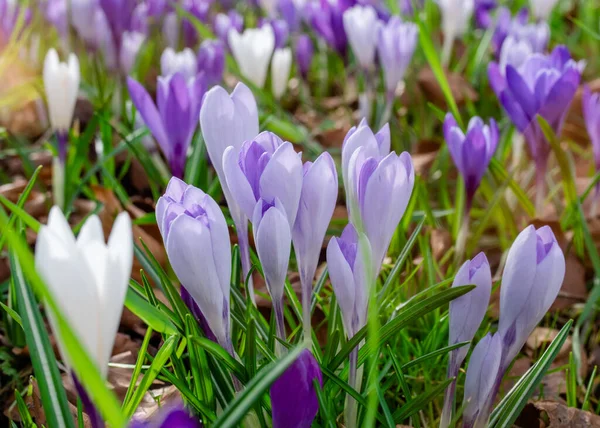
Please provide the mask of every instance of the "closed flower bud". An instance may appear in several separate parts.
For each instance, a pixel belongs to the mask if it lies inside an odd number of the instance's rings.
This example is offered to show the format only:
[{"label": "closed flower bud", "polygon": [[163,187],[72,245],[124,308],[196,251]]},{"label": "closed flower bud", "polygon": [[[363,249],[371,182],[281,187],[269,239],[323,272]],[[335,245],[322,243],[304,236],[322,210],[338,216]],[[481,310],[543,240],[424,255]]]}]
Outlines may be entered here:
[{"label": "closed flower bud", "polygon": [[357,5],[344,12],[343,19],[344,27],[348,40],[356,58],[362,68],[367,69],[373,65],[375,58],[378,31],[381,24],[378,19],[376,11],[370,6],[363,6]]},{"label": "closed flower bud", "polygon": [[267,75],[269,63],[275,47],[275,37],[271,26],[266,25],[260,28],[255,28],[247,29],[241,34],[237,31],[233,29],[229,30],[228,39],[230,48],[242,75],[258,87],[263,88]]},{"label": "closed flower bud", "polygon": [[474,195],[480,184],[498,144],[499,132],[495,121],[491,118],[489,126],[484,124],[483,120],[478,117],[473,117],[469,122],[466,136],[462,131],[451,113],[447,113],[444,123],[444,135],[452,158],[456,166],[464,180],[466,191],[466,198],[467,210],[470,209]]},{"label": "closed flower bud", "polygon": [[344,229],[343,233],[339,238],[333,237],[329,242],[327,249],[327,264],[330,278],[342,316],[345,331],[348,338],[352,337],[366,324],[369,289],[368,267],[366,265],[369,255],[365,253],[370,251],[370,247],[367,241],[365,245],[360,246],[359,237],[354,227],[350,222]]},{"label": "closed flower bud", "polygon": [[309,36],[305,34],[301,34],[296,40],[295,51],[295,57],[298,68],[303,79],[307,80],[306,79],[310,70],[314,53],[313,43]]},{"label": "closed flower bud", "polygon": [[272,385],[270,389],[273,428],[310,428],[319,408],[318,400],[314,384],[315,379],[322,387],[322,374],[318,363],[309,350],[305,349],[301,352],[296,361],[289,366],[286,370]]},{"label": "closed flower bud", "polygon": [[385,85],[388,97],[393,98],[398,85],[402,80],[413,55],[417,43],[418,29],[416,25],[412,23],[403,23],[399,17],[392,17],[386,25],[379,28],[377,39],[377,52],[383,69],[385,80]]},{"label": "closed flower bud", "polygon": [[207,85],[211,86],[219,83],[222,79],[225,66],[225,49],[223,43],[219,40],[214,40],[206,39],[200,46],[197,58],[198,72],[203,72],[207,81]]},{"label": "closed flower bud", "polygon": [[286,21],[281,19],[273,20],[270,23],[273,30],[275,38],[275,48],[278,49],[284,48],[289,38],[289,31],[290,33],[289,27]]},{"label": "closed flower bud", "polygon": [[[120,323],[122,310],[129,281],[133,259],[133,244],[131,224],[128,214],[122,213],[117,216],[107,244],[105,240],[101,222],[97,216],[92,216],[85,222],[76,240],[64,216],[58,207],[53,207],[50,211],[47,225],[40,228],[37,239],[35,251],[35,262],[36,268],[45,282],[66,319],[98,368],[103,377],[106,377],[116,335]],[[57,338],[60,351],[67,365],[71,366],[54,313],[49,312],[49,320]]]},{"label": "closed flower bud", "polygon": [[160,59],[161,71],[161,75],[165,77],[171,76],[178,72],[182,74],[185,79],[189,80],[195,77],[197,73],[197,65],[196,58],[193,51],[188,48],[186,48],[180,52],[177,52],[171,48],[166,48],[163,52]]},{"label": "closed flower bud", "polygon": [[130,32],[123,32],[122,39],[122,43],[119,56],[119,63],[123,74],[126,75],[130,74],[135,64],[137,56],[143,44],[146,39],[146,35],[143,33],[134,31]]},{"label": "closed flower bud", "polygon": [[197,126],[201,100],[207,87],[202,76],[198,76],[187,81],[184,75],[179,72],[170,77],[159,77],[157,88],[157,104],[155,104],[150,96],[143,86],[130,77],[127,81],[129,91],[132,101],[144,121],[157,141],[167,160],[172,174],[177,177],[183,177],[188,149]]},{"label": "closed flower bud", "polygon": [[148,419],[144,421],[140,421],[134,420],[129,423],[128,428],[201,428],[202,425],[198,418],[192,415],[181,405],[165,405]]},{"label": "closed flower bud", "polygon": [[[60,134],[66,135],[71,125],[73,118],[75,106],[79,89],[80,77],[80,72],[78,59],[74,54],[70,54],[67,63],[61,63],[56,50],[50,49],[47,54],[44,63],[43,76],[44,86],[48,107],[50,123],[54,131]],[[63,161],[66,153],[66,146],[59,147],[59,155]]]},{"label": "closed flower bud", "polygon": [[596,166],[596,170],[600,170],[600,93],[591,93],[589,86],[584,86],[582,101],[583,113],[588,134],[591,141]]},{"label": "closed flower bud", "polygon": [[215,33],[220,40],[228,46],[228,37],[229,31],[233,29],[238,32],[242,32],[244,26],[243,23],[243,17],[238,13],[234,10],[230,10],[228,14],[218,13],[215,17],[213,25]]},{"label": "closed flower bud", "polygon": [[465,382],[464,397],[463,401],[466,405],[463,415],[463,427],[483,427],[487,425],[487,421],[489,417],[489,405],[490,399],[495,393],[497,378],[501,368],[502,348],[502,339],[498,333],[494,335],[489,334],[480,340],[472,352],[467,370]]},{"label": "closed flower bud", "polygon": [[505,369],[518,353],[534,328],[542,319],[554,301],[561,287],[565,273],[565,257],[549,226],[544,226],[536,230],[532,224],[522,231],[517,237],[509,251],[504,270],[500,292],[500,307],[499,332],[503,339],[504,358],[503,365]]},{"label": "closed flower bud", "polygon": [[292,235],[298,268],[301,280],[305,329],[309,332],[310,324],[310,311],[312,291],[312,283],[316,270],[324,238],[336,205],[338,190],[338,179],[334,161],[328,152],[323,152],[314,163],[308,162],[304,164],[304,176],[302,182],[302,188],[297,217],[292,231]]},{"label": "closed flower bud", "polygon": [[536,19],[541,20],[548,20],[553,8],[554,8],[558,1],[559,0],[530,0],[530,4],[532,12],[532,14]]},{"label": "closed flower bud", "polygon": [[174,176],[170,181],[165,194],[157,201],[156,212],[157,224],[162,235],[169,260],[177,277],[197,304],[205,318],[210,329],[222,346],[231,352],[229,311],[231,270],[231,248],[227,223],[217,203],[209,196],[199,189],[185,183]]},{"label": "closed flower bud", "polygon": [[278,99],[285,93],[290,75],[292,63],[292,54],[291,49],[287,47],[288,48],[276,49],[273,55],[271,66],[271,78],[273,95]]}]

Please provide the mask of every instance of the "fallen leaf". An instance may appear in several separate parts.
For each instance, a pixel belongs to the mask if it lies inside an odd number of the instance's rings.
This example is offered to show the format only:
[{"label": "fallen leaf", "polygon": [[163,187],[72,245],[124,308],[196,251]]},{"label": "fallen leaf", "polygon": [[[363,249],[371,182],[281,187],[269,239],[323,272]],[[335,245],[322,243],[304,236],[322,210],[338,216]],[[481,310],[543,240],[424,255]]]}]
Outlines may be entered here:
[{"label": "fallen leaf", "polygon": [[569,428],[600,427],[600,416],[572,407],[568,407],[562,403],[551,401],[538,401],[529,403],[515,423],[518,427],[528,427]]}]

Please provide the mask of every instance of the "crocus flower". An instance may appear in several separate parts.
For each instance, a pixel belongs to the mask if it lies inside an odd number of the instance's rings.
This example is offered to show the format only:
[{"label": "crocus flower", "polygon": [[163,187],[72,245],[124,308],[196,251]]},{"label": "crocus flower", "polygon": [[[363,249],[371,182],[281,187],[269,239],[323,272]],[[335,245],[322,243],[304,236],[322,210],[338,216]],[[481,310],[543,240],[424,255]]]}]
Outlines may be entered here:
[{"label": "crocus flower", "polygon": [[285,212],[291,230],[295,222],[302,188],[302,163],[299,155],[295,152],[291,143],[282,141],[278,136],[265,130],[253,139],[245,142],[239,151],[232,147],[227,147],[223,155],[223,165],[228,187],[237,202],[248,218],[252,218],[258,201],[262,199],[269,202],[279,199]]},{"label": "crocus flower", "polygon": [[197,125],[197,120],[201,105],[202,97],[206,89],[206,85],[202,76],[198,76],[187,81],[183,74],[175,73],[172,77],[158,77],[157,94],[157,104],[155,104],[150,96],[143,86],[133,79],[128,77],[127,82],[131,98],[139,113],[157,141],[167,160],[172,173],[175,177],[182,177],[185,167],[187,152]]},{"label": "crocus flower", "polygon": [[103,13],[98,4],[97,0],[71,0],[70,6],[71,20],[73,26],[77,32],[87,45],[96,48],[97,32],[95,25],[95,13]]},{"label": "crocus flower", "polygon": [[[226,90],[219,86],[215,86],[206,94],[200,114],[200,121],[202,133],[210,160],[215,169],[236,228],[240,249],[243,277],[247,277],[250,270],[250,261],[248,237],[248,216],[240,207],[229,189],[223,166],[223,155],[228,146],[239,152],[243,143],[256,137],[259,131],[258,107],[250,89],[242,83],[238,83],[233,92],[229,95]],[[250,281],[248,288],[253,302],[254,297],[252,284]]]},{"label": "crocus flower", "polygon": [[475,0],[475,17],[477,26],[480,28],[486,29],[490,27],[493,23],[491,13],[496,9],[497,5],[497,0]]},{"label": "crocus flower", "polygon": [[146,35],[142,33],[134,31],[131,32],[127,31],[122,34],[122,43],[119,56],[119,64],[124,75],[130,74],[135,64],[139,52],[146,39]]},{"label": "crocus flower", "polygon": [[[540,115],[549,123],[556,135],[560,134],[566,113],[580,82],[581,66],[571,59],[568,50],[563,46],[557,46],[548,57],[537,53],[529,57],[519,70],[510,65],[506,65],[506,79],[496,83],[496,87],[504,88],[500,93],[500,100],[505,110],[518,130],[524,135],[530,150],[531,155],[536,163],[536,171],[538,183],[537,195],[538,199],[537,208],[540,209],[543,201],[545,171],[550,150],[550,146],[544,135],[535,116]],[[502,76],[490,76],[490,78],[502,79]]]},{"label": "crocus flower", "polygon": [[360,329],[366,325],[369,288],[371,283],[368,273],[367,261],[371,250],[367,240],[362,247],[359,242],[359,236],[350,222],[344,229],[342,234],[339,238],[333,237],[329,242],[327,249],[327,264],[330,278],[342,316],[345,333],[348,338],[353,337]]},{"label": "crocus flower", "polygon": [[344,12],[343,17],[344,28],[351,48],[360,65],[364,69],[372,68],[375,58],[378,33],[380,23],[373,7],[356,5]]},{"label": "crocus flower", "polygon": [[444,123],[444,135],[452,158],[457,168],[464,179],[466,191],[466,201],[467,211],[470,210],[474,194],[478,188],[485,173],[497,146],[499,135],[498,128],[495,121],[491,118],[489,125],[485,125],[482,119],[478,117],[474,117],[469,121],[466,136],[462,131],[451,113],[447,113]]},{"label": "crocus flower", "polygon": [[206,320],[211,331],[217,339],[218,343],[232,353],[230,333],[230,312],[231,248],[227,223],[217,203],[209,195],[173,176],[170,181],[164,195],[157,201],[156,212],[157,224],[163,238],[167,255],[175,273],[182,284],[193,298]]},{"label": "crocus flower", "polygon": [[176,12],[170,12],[163,18],[162,33],[163,37],[167,46],[173,49],[177,48],[179,41],[179,34],[180,26],[177,14]]},{"label": "crocus flower", "polygon": [[[205,0],[181,0],[181,8],[202,22],[207,22],[211,3]],[[186,46],[196,46],[198,39],[198,34],[196,28],[188,18],[182,18],[182,31],[184,42]]]},{"label": "crocus flower", "polygon": [[283,300],[285,281],[289,262],[291,242],[291,230],[285,207],[276,196],[271,203],[261,198],[256,204],[252,218],[254,240],[256,249],[263,271],[267,289],[271,297],[276,320],[278,338],[285,339],[283,311]]},{"label": "crocus flower", "polygon": [[294,0],[279,0],[279,11],[282,18],[284,19],[288,26],[289,30],[293,32],[297,31],[300,24],[301,15],[299,12]]},{"label": "crocus flower", "polygon": [[589,86],[584,86],[582,101],[583,113],[588,134],[590,138],[592,145],[596,167],[597,170],[600,170],[600,93],[591,93]]},{"label": "crocus flower", "polygon": [[302,288],[302,302],[304,314],[305,332],[310,335],[310,313],[312,290],[312,282],[316,271],[323,240],[336,205],[338,190],[338,179],[334,161],[328,152],[323,152],[314,163],[306,162],[303,168],[304,174],[298,212],[292,233],[294,246]]},{"label": "crocus flower", "polygon": [[348,8],[346,0],[320,0],[307,2],[305,6],[305,13],[306,19],[310,24],[314,30],[328,45],[339,53],[342,57],[346,57],[346,51],[348,42],[344,28],[343,15]]},{"label": "crocus flower", "polygon": [[[367,153],[371,156],[378,156],[383,157],[390,153],[391,138],[390,133],[389,124],[385,124],[375,135],[368,125],[365,119],[360,122],[358,127],[352,127],[345,136],[342,147],[342,156],[341,160],[343,184],[346,190],[346,205],[349,207],[356,204],[352,199],[353,194],[350,190],[349,173],[350,175],[349,165],[350,159],[355,151],[359,148],[363,146],[367,148]],[[350,220],[352,221],[352,214],[350,211]]]},{"label": "crocus flower", "polygon": [[67,135],[73,118],[75,106],[79,89],[80,77],[79,61],[76,55],[72,53],[69,55],[68,62],[64,63],[60,61],[56,50],[50,49],[45,57],[43,73],[44,88],[46,93],[50,122],[52,129],[56,132],[59,144],[58,149],[59,158],[63,164],[66,157],[66,153]]},{"label": "crocus flower", "polygon": [[288,48],[276,49],[273,55],[271,66],[271,75],[272,91],[275,98],[278,99],[285,93],[290,76],[292,61],[292,54],[291,49],[287,47]]},{"label": "crocus flower", "polygon": [[289,34],[290,32],[289,27],[286,21],[281,19],[273,20],[270,23],[273,30],[275,38],[275,48],[278,49],[285,47],[289,38]]},{"label": "crocus flower", "polygon": [[258,0],[258,3],[260,6],[265,12],[268,17],[274,17],[277,15],[278,1],[279,0]]},{"label": "crocus flower", "polygon": [[[472,341],[485,315],[490,299],[492,284],[492,278],[489,264],[485,254],[481,252],[471,260],[467,260],[458,271],[454,279],[452,287],[474,284],[476,288],[454,300],[450,302],[449,317],[449,346],[463,342]],[[461,366],[468,353],[468,346],[464,346],[451,351],[448,366],[448,378],[456,377]],[[448,426],[452,418],[452,404],[454,399],[456,384],[456,379],[447,387],[441,426]]]},{"label": "crocus flower", "polygon": [[202,42],[199,49],[197,57],[198,72],[203,72],[207,81],[208,87],[219,83],[222,79],[225,66],[225,51],[223,42],[219,40],[213,40],[207,39]]},{"label": "crocus flower", "polygon": [[385,26],[384,24],[379,28],[377,38],[377,53],[382,66],[385,79],[385,87],[387,92],[388,100],[393,99],[398,85],[402,80],[413,55],[417,41],[418,29],[416,25],[412,23],[403,23],[399,17],[392,17]]},{"label": "crocus flower", "polygon": [[42,5],[42,6],[46,20],[55,27],[59,35],[63,38],[67,37],[68,29],[68,25],[67,2],[63,0],[49,0]]},{"label": "crocus flower", "polygon": [[134,420],[129,423],[128,428],[201,428],[202,425],[198,419],[190,414],[183,406],[179,405],[177,406],[164,406],[159,409],[156,414],[147,420],[143,421],[139,420]]},{"label": "crocus flower", "polygon": [[318,400],[314,385],[315,378],[322,387],[322,374],[318,363],[309,350],[305,348],[298,357],[272,385],[270,389],[273,428],[310,428],[319,408]]},{"label": "crocus flower", "polygon": [[239,33],[242,32],[244,26],[243,17],[234,10],[230,10],[227,14],[219,13],[215,16],[213,25],[215,33],[220,40],[229,46],[228,41],[228,37],[229,31],[233,29]]},{"label": "crocus flower", "polygon": [[186,80],[192,79],[196,76],[198,67],[195,54],[190,48],[184,48],[181,52],[177,52],[168,46],[163,52],[160,59],[161,75],[166,77],[171,76],[177,73],[181,73]]},{"label": "crocus flower", "polygon": [[99,0],[102,9],[106,17],[110,28],[114,46],[118,49],[122,46],[121,40],[123,33],[130,29],[131,22],[133,13],[136,3],[129,0]]},{"label": "crocus flower", "polygon": [[247,29],[241,34],[234,30],[230,30],[228,37],[229,46],[240,70],[241,74],[257,86],[261,88],[264,86],[267,75],[269,63],[275,47],[275,37],[271,26],[267,25],[260,28],[255,28]]},{"label": "crocus flower", "polygon": [[473,13],[474,7],[474,0],[439,0],[438,4],[440,8],[442,17],[442,28],[444,35],[443,58],[443,63],[447,64],[450,58],[453,43],[456,38],[462,36],[468,28],[469,22]]},{"label": "crocus flower", "polygon": [[495,27],[491,42],[494,53],[497,55],[500,51],[503,42],[509,34],[517,28],[528,25],[529,11],[526,7],[521,9],[514,18],[513,18],[509,9],[505,7],[500,7],[496,14],[496,20]]},{"label": "crocus flower", "polygon": [[500,315],[498,332],[502,337],[503,357],[501,367],[502,373],[518,353],[535,327],[542,319],[554,301],[561,287],[565,273],[565,259],[562,251],[550,227],[545,225],[537,230],[531,224],[519,234],[509,251],[504,270],[500,291]]},{"label": "crocus flower", "polygon": [[301,34],[296,40],[295,48],[295,52],[296,62],[298,64],[298,68],[303,79],[307,80],[306,79],[310,70],[314,53],[313,43],[309,36],[305,34]]},{"label": "crocus flower", "polygon": [[502,339],[499,334],[487,334],[475,347],[472,353],[467,370],[465,382],[464,397],[464,403],[467,403],[463,415],[463,427],[469,428],[474,427],[482,427],[486,426],[489,415],[489,398],[494,392],[500,367],[502,355]]},{"label": "crocus flower", "polygon": [[[102,376],[106,377],[116,335],[120,323],[122,310],[129,281],[133,259],[133,244],[131,222],[127,213],[122,213],[117,216],[107,245],[100,220],[95,214],[87,219],[76,240],[61,210],[55,206],[50,211],[47,225],[41,227],[38,234],[35,251],[35,266],[48,287],[61,311],[89,355],[97,366]],[[49,320],[58,342],[59,349],[67,366],[71,365],[55,315],[51,310]]]},{"label": "crocus flower", "polygon": [[530,0],[530,4],[532,12],[532,14],[536,19],[541,20],[547,21],[553,9],[558,2],[558,0]]},{"label": "crocus flower", "polygon": [[130,29],[129,31],[141,33],[147,36],[149,33],[149,24],[148,7],[147,3],[143,2],[136,5],[133,12],[130,25]]},{"label": "crocus flower", "polygon": [[3,43],[7,43],[16,25],[20,15],[23,14],[25,24],[29,23],[32,15],[30,9],[22,6],[13,0],[0,0],[0,37]]},{"label": "crocus flower", "polygon": [[348,169],[349,188],[352,195],[350,208],[352,221],[359,230],[365,233],[370,243],[372,251],[373,273],[378,274],[392,237],[402,217],[410,199],[414,185],[414,170],[411,157],[406,151],[398,155],[394,151],[384,157],[377,155],[372,156],[368,147],[362,146],[355,151],[350,159]]}]

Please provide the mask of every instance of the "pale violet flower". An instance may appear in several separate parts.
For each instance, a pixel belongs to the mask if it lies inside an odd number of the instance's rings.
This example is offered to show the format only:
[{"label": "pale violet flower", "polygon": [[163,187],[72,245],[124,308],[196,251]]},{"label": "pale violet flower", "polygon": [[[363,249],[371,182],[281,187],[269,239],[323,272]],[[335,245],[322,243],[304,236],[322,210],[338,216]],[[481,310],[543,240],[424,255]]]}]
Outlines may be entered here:
[{"label": "pale violet flower", "polygon": [[540,20],[547,20],[551,14],[552,10],[558,2],[558,0],[530,0],[531,10],[534,17]]},{"label": "pale violet flower", "polygon": [[142,33],[134,31],[130,32],[127,31],[123,33],[121,51],[120,49],[119,63],[122,71],[126,76],[133,70],[138,54],[143,44],[146,39],[146,35]]}]

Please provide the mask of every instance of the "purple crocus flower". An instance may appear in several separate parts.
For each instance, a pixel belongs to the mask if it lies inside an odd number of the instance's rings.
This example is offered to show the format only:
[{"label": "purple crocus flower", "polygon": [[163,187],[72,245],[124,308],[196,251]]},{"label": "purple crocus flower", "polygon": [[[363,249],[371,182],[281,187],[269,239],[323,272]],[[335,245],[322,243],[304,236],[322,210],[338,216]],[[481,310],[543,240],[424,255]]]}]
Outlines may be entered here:
[{"label": "purple crocus flower", "polygon": [[476,0],[475,5],[475,15],[476,23],[479,28],[487,29],[492,25],[493,21],[491,16],[492,12],[496,9],[497,5],[497,0]]},{"label": "purple crocus flower", "polygon": [[61,37],[66,37],[68,33],[68,27],[67,4],[66,0],[48,0],[45,4],[45,8],[44,13],[46,20],[54,26]]},{"label": "purple crocus flower", "polygon": [[295,32],[298,30],[300,23],[300,19],[301,17],[294,0],[279,0],[279,11],[282,18],[287,23],[288,27],[291,32]]},{"label": "purple crocus flower", "polygon": [[314,1],[306,3],[305,10],[306,19],[320,37],[325,40],[328,45],[339,53],[342,57],[346,57],[347,43],[348,43],[343,22],[343,14],[350,6],[346,0],[320,0],[320,2]]},{"label": "purple crocus flower", "polygon": [[167,160],[172,173],[176,177],[182,178],[184,172],[187,152],[197,125],[197,120],[201,105],[201,101],[206,89],[206,84],[202,76],[198,76],[187,81],[183,74],[177,73],[170,77],[159,77],[157,88],[157,103],[155,104],[150,96],[140,83],[131,78],[127,80],[130,96],[139,113],[157,141]]},{"label": "purple crocus flower", "polygon": [[[211,2],[207,0],[182,0],[181,7],[187,12],[202,22],[207,22],[209,10],[211,5]],[[198,40],[198,35],[195,27],[189,19],[185,18],[182,21],[182,30],[184,41],[186,46],[194,46]]]},{"label": "purple crocus flower", "polygon": [[270,132],[263,132],[252,140],[246,141],[238,152],[234,147],[228,147],[223,154],[223,166],[228,186],[234,199],[253,224],[254,238],[277,320],[278,337],[285,338],[283,319],[283,292],[288,265],[291,242],[291,231],[297,216],[302,187],[302,163],[299,155],[295,152],[291,143],[282,141],[279,137]]},{"label": "purple crocus flower", "polygon": [[302,303],[304,314],[304,322],[305,332],[310,340],[310,312],[312,292],[312,282],[317,268],[321,247],[334,210],[336,205],[338,190],[338,179],[334,161],[328,152],[323,152],[314,163],[306,162],[303,168],[304,174],[298,212],[292,233],[293,242],[302,286]]},{"label": "purple crocus flower", "polygon": [[414,23],[403,23],[399,17],[393,16],[386,25],[380,27],[378,32],[377,41],[377,51],[383,70],[388,101],[394,98],[397,87],[402,79],[411,60],[417,43],[418,29]]},{"label": "purple crocus flower", "polygon": [[585,85],[584,87],[582,101],[583,113],[586,124],[587,131],[591,141],[593,150],[596,167],[596,170],[600,170],[600,93],[591,93],[589,86]]},{"label": "purple crocus flower", "polygon": [[233,349],[231,344],[229,307],[231,271],[231,250],[228,226],[218,204],[208,195],[196,187],[187,184],[176,177],[172,177],[164,194],[157,202],[156,211],[157,224],[162,235],[169,260],[177,277],[195,301],[219,344],[231,353]]},{"label": "purple crocus flower", "polygon": [[306,34],[300,34],[296,40],[295,49],[295,55],[298,68],[303,79],[307,80],[306,79],[310,70],[314,53],[313,43],[310,37]]},{"label": "purple crocus flower", "polygon": [[480,184],[497,146],[499,135],[498,128],[495,121],[491,118],[489,125],[485,125],[482,119],[478,117],[473,117],[469,122],[466,136],[462,131],[451,113],[447,113],[444,123],[444,135],[452,158],[457,168],[464,179],[466,191],[466,202],[467,212],[470,210],[474,195]]},{"label": "purple crocus flower", "polygon": [[21,13],[24,15],[24,22],[26,26],[31,20],[31,10],[22,6],[11,0],[0,0],[0,32],[5,43],[10,37]]},{"label": "purple crocus flower", "polygon": [[[489,264],[485,254],[481,252],[471,260],[467,260],[458,271],[454,279],[452,287],[474,284],[476,288],[464,295],[450,302],[449,317],[449,346],[468,341],[472,341],[485,315],[490,299],[492,284],[492,278]],[[448,368],[448,378],[456,377],[461,366],[468,353],[468,345],[454,350],[450,354]],[[452,418],[452,404],[454,399],[456,384],[456,379],[447,387],[441,426],[448,426]]]},{"label": "purple crocus flower", "polygon": [[122,35],[121,41],[123,42],[119,54],[119,64],[124,75],[130,74],[135,64],[139,52],[146,39],[145,34],[135,31],[125,31]]},{"label": "purple crocus flower", "polygon": [[241,33],[244,27],[243,17],[238,13],[234,10],[230,10],[227,14],[220,13],[215,16],[213,25],[216,36],[228,47],[228,34],[231,29],[235,29],[239,33]]},{"label": "purple crocus flower", "polygon": [[411,196],[414,185],[414,170],[411,157],[406,151],[398,155],[394,151],[384,157],[376,154],[369,153],[369,147],[361,146],[355,151],[350,159],[348,166],[349,191],[351,195],[350,216],[353,223],[359,231],[365,233],[371,246],[372,253],[373,273],[378,275],[392,237],[405,211]]},{"label": "purple crocus flower", "polygon": [[270,389],[270,394],[272,406],[272,416],[273,428],[310,428],[319,408],[319,404],[314,385],[315,378],[322,387],[322,375],[319,364],[309,350],[304,349],[293,364],[288,367],[284,373],[273,383]]},{"label": "purple crocus flower", "polygon": [[289,27],[286,21],[281,19],[271,20],[270,24],[273,30],[275,37],[275,49],[284,48],[288,41],[290,32]]},{"label": "purple crocus flower", "polygon": [[149,9],[147,3],[139,3],[134,9],[132,15],[130,27],[130,31],[134,31],[143,34],[147,36],[149,33],[149,19],[148,11]]},{"label": "purple crocus flower", "polygon": [[550,146],[543,133],[536,118],[537,114],[542,116],[552,128],[555,134],[560,134],[566,113],[579,84],[581,75],[581,65],[572,60],[566,46],[557,46],[550,55],[535,54],[529,57],[519,70],[508,64],[506,68],[506,80],[499,76],[489,76],[499,80],[494,84],[500,90],[500,100],[505,110],[518,130],[524,135],[530,150],[531,155],[536,163],[536,170],[538,186],[538,211],[543,200],[545,171],[550,151]]},{"label": "purple crocus flower", "polygon": [[527,8],[522,8],[513,19],[510,10],[505,7],[500,7],[496,14],[496,24],[491,43],[493,50],[497,55],[500,53],[501,47],[504,41],[514,27],[519,27],[527,25],[528,21],[528,14],[529,12]]},{"label": "purple crocus flower", "polygon": [[502,279],[500,294],[500,316],[498,333],[502,336],[503,348],[503,361],[501,367],[503,372],[520,350],[536,325],[540,322],[554,301],[561,287],[565,273],[565,259],[562,251],[550,227],[545,225],[537,230],[531,224],[519,234],[509,251]]},{"label": "purple crocus flower", "polygon": [[152,417],[148,420],[143,421],[133,420],[129,423],[128,428],[201,428],[202,426],[201,422],[195,417],[190,414],[181,404],[177,406],[168,406],[163,407]]},{"label": "purple crocus flower", "polygon": [[342,235],[338,238],[334,236],[329,242],[327,249],[327,264],[330,278],[342,316],[344,329],[348,338],[353,337],[360,329],[366,325],[369,287],[371,282],[368,277],[367,260],[368,254],[365,254],[365,248],[370,253],[370,246],[367,240],[364,247],[359,246],[359,236],[351,223],[344,228]]},{"label": "purple crocus flower", "polygon": [[350,190],[349,176],[350,172],[349,167],[350,159],[356,150],[363,146],[367,148],[367,153],[371,156],[386,156],[390,151],[391,140],[389,124],[385,124],[375,135],[368,125],[365,118],[358,124],[358,127],[352,127],[345,136],[342,147],[342,154],[341,161],[343,182],[346,190],[346,205],[350,207],[354,204]]},{"label": "purple crocus flower", "polygon": [[233,147],[228,147],[223,154],[223,166],[228,186],[233,196],[248,218],[252,218],[257,202],[262,199],[270,203],[278,198],[282,204],[291,230],[295,222],[302,189],[303,168],[299,154],[295,152],[291,143],[282,141],[278,136],[270,132],[266,131],[261,133],[252,140],[245,141],[238,153]]},{"label": "purple crocus flower", "polygon": [[468,428],[486,426],[489,415],[489,406],[488,401],[490,396],[494,395],[502,357],[502,337],[498,334],[492,335],[488,333],[485,337],[480,340],[472,352],[467,370],[465,382],[464,397],[463,403],[467,403],[463,415],[463,427]]},{"label": "purple crocus flower", "polygon": [[344,29],[355,58],[363,70],[368,70],[374,65],[379,28],[381,24],[374,8],[368,5],[366,6],[357,5],[346,10],[343,15],[343,21]]},{"label": "purple crocus flower", "polygon": [[129,0],[99,0],[102,9],[107,19],[110,28],[114,46],[120,48],[121,44],[121,39],[124,32],[130,29],[133,13],[136,3]]},{"label": "purple crocus flower", "polygon": [[219,83],[222,79],[225,66],[225,51],[223,42],[219,40],[213,40],[207,39],[202,42],[199,49],[197,57],[198,72],[203,72],[207,81],[208,86],[212,86]]},{"label": "purple crocus flower", "polygon": [[[223,156],[226,149],[231,146],[238,152],[245,141],[255,138],[259,131],[258,107],[250,89],[242,83],[238,84],[230,95],[221,86],[216,86],[207,92],[200,113],[200,122],[202,132],[210,160],[215,169],[236,228],[240,250],[242,269],[245,279],[250,271],[250,258],[248,236],[248,217],[240,207],[229,189],[223,167]],[[253,287],[251,282],[247,284],[252,301],[254,301]]]}]

